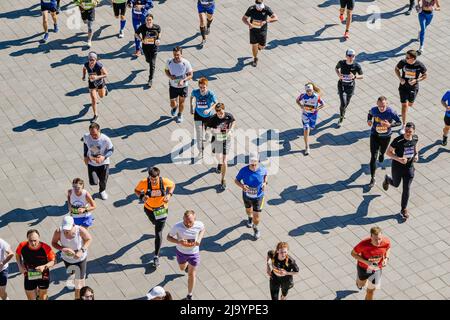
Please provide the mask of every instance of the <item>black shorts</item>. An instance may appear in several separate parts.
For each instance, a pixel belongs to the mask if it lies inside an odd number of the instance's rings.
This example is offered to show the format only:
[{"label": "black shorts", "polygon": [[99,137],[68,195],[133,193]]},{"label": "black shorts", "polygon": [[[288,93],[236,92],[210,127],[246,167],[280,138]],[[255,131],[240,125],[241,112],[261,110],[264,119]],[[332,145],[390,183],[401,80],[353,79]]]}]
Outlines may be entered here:
[{"label": "black shorts", "polygon": [[267,30],[254,29],[250,29],[250,44],[259,44],[260,46],[264,46],[266,45],[267,37]]},{"label": "black shorts", "polygon": [[41,289],[45,290],[49,288],[50,280],[51,279],[29,280],[25,277],[24,283],[24,287],[26,291],[32,291],[38,288]]},{"label": "black shorts", "polygon": [[6,269],[0,272],[0,287],[3,287],[7,285],[8,273],[8,269]]},{"label": "black shorts", "polygon": [[125,16],[126,12],[126,2],[122,3],[113,3],[113,8],[114,14],[117,18],[119,15],[124,16]]},{"label": "black shorts", "polygon": [[446,126],[450,126],[450,116],[446,116],[445,115],[444,120]]},{"label": "black shorts", "polygon": [[401,84],[399,87],[400,100],[402,104],[403,103],[409,102],[412,103],[414,102],[416,97],[419,90],[418,87],[402,86]]},{"label": "black shorts", "polygon": [[96,85],[94,82],[88,81],[89,89],[103,89],[105,87],[105,83],[104,81],[100,84]]},{"label": "black shorts", "polygon": [[184,97],[184,98],[188,96],[188,86],[179,88],[173,87],[170,84],[169,87],[169,95],[171,100],[180,97]]},{"label": "black shorts", "polygon": [[210,117],[203,117],[197,114],[199,113],[195,112],[194,113],[194,121],[201,121],[204,126],[206,125],[206,124],[210,119]]},{"label": "black shorts", "polygon": [[[87,257],[86,259],[80,262],[76,263],[70,263],[63,260],[64,264],[67,270],[70,266],[71,270],[74,270],[76,280],[85,279],[86,275],[87,263]],[[79,273],[76,270],[78,269],[76,267],[78,267]],[[71,266],[75,266],[73,267],[71,267]]]},{"label": "black shorts", "polygon": [[51,12],[55,12],[57,11],[57,7],[55,6],[50,5],[52,4],[43,3],[45,4],[41,4],[41,12],[47,11]]},{"label": "black shorts", "polygon": [[95,8],[88,10],[81,10],[80,8],[81,17],[83,21],[84,22],[91,21],[92,23],[95,19]]},{"label": "black shorts", "polygon": [[264,196],[263,196],[259,198],[250,198],[243,194],[243,199],[245,208],[247,209],[252,208],[254,212],[262,212],[262,209],[264,205]]},{"label": "black shorts", "polygon": [[343,86],[342,81],[338,81],[338,94],[341,95],[344,93],[348,95],[346,96],[350,96],[354,95],[355,89],[355,85],[344,85]]},{"label": "black shorts", "polygon": [[372,284],[367,287],[370,289],[377,288],[380,286],[381,280],[382,271],[383,270],[379,269],[375,271],[369,271],[361,267],[357,264],[357,275],[359,280],[362,281],[368,280],[370,277],[370,282]]},{"label": "black shorts", "polygon": [[343,8],[347,8],[349,10],[353,10],[355,5],[355,0],[340,0],[340,7]]}]

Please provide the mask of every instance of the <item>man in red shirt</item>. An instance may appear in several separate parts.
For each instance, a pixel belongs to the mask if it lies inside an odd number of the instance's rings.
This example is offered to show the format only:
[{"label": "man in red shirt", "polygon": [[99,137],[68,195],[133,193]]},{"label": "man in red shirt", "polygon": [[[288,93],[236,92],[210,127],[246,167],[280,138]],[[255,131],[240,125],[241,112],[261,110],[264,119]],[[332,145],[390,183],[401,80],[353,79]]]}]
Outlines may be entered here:
[{"label": "man in red shirt", "polygon": [[370,231],[370,237],[363,240],[354,248],[351,254],[358,262],[357,265],[357,274],[356,285],[360,290],[367,285],[366,300],[373,300],[374,292],[375,290],[380,288],[381,284],[381,280],[382,268],[386,266],[389,259],[390,249],[390,240],[386,237],[382,236],[381,228],[377,227],[372,227]]}]

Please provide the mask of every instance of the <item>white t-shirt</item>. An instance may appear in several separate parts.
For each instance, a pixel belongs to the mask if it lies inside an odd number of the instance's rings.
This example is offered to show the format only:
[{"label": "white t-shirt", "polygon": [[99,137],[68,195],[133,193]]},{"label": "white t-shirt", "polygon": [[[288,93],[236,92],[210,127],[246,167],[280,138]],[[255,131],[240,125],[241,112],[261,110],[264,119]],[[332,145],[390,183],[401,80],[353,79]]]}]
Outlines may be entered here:
[{"label": "white t-shirt", "polygon": [[[174,225],[169,233],[170,236],[179,240],[190,240],[194,242],[197,241],[200,233],[205,228],[203,223],[200,221],[195,221],[193,227],[189,228],[189,229],[184,225],[183,220]],[[178,244],[176,247],[179,252],[186,254],[194,254],[199,252],[199,246],[189,247],[185,247]]]},{"label": "white t-shirt", "polygon": [[[108,150],[112,149],[113,145],[110,138],[103,134],[100,135],[99,139],[94,140],[88,132],[83,138],[84,143],[87,145],[88,149],[87,157],[94,157],[100,155],[105,156]],[[110,164],[110,160],[108,156],[102,163],[97,163],[89,160],[89,164],[93,166],[101,166],[106,164]]]},{"label": "white t-shirt", "polygon": [[172,87],[177,88],[183,88],[188,86],[189,81],[185,81],[183,86],[179,86],[179,82],[180,80],[185,78],[187,73],[192,71],[192,67],[189,61],[183,58],[181,58],[181,62],[180,63],[176,63],[173,59],[168,59],[166,65],[166,70],[170,70],[169,71],[170,74],[176,77],[176,79],[174,80],[170,79],[169,82]]},{"label": "white t-shirt", "polygon": [[[11,251],[10,246],[7,242],[2,239],[0,239],[0,262],[5,260],[7,256],[7,251]],[[0,271],[3,271],[8,268],[9,263],[8,263],[3,266],[3,267]]]}]

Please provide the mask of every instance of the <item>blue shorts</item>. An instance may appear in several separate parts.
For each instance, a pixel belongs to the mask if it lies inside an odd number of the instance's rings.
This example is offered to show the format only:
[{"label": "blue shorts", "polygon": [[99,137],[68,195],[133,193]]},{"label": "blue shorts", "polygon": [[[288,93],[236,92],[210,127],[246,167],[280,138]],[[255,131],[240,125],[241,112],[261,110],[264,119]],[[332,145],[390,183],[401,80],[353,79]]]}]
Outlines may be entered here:
[{"label": "blue shorts", "polygon": [[48,3],[44,3],[42,4],[41,5],[41,11],[45,11],[56,12],[57,10],[57,6],[55,6],[50,3],[46,4]]},{"label": "blue shorts", "polygon": [[93,225],[93,221],[94,219],[92,215],[86,217],[76,218],[74,216],[74,221],[75,225],[86,227],[89,227]]},{"label": "blue shorts", "polygon": [[4,269],[6,270],[0,271],[0,287],[3,287],[7,285],[8,273],[8,268]]},{"label": "blue shorts", "polygon": [[198,9],[198,13],[206,13],[212,15],[214,14],[215,6],[216,5],[210,6],[204,6],[199,3],[197,7]]},{"label": "blue shorts", "polygon": [[316,125],[316,122],[318,117],[318,113],[317,112],[315,113],[303,113],[302,116],[302,121],[304,129],[308,129],[310,128],[314,129]]}]

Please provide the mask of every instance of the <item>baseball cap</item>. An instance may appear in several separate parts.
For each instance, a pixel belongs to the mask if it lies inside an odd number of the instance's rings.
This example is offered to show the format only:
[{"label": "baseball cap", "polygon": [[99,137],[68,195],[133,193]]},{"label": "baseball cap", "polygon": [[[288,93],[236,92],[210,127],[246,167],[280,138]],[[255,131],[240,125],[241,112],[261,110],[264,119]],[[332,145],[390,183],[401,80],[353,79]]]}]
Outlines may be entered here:
[{"label": "baseball cap", "polygon": [[348,49],[346,52],[346,56],[355,56],[355,50],[351,49]]},{"label": "baseball cap", "polygon": [[410,122],[406,123],[405,127],[412,128],[414,131],[415,129],[415,124],[413,122]]},{"label": "baseball cap", "polygon": [[251,153],[249,156],[249,162],[252,163],[256,163],[254,162],[258,163],[259,162],[259,158],[257,154],[255,153]]},{"label": "baseball cap", "polygon": [[62,225],[62,229],[68,231],[72,230],[74,224],[74,220],[72,216],[66,216],[63,218]]},{"label": "baseball cap", "polygon": [[158,297],[161,298],[165,296],[166,294],[165,290],[161,286],[157,286],[152,289],[151,290],[147,295],[148,300],[151,300]]},{"label": "baseball cap", "polygon": [[309,83],[305,85],[305,89],[306,91],[311,90],[311,91],[315,89],[314,88],[312,84]]}]

